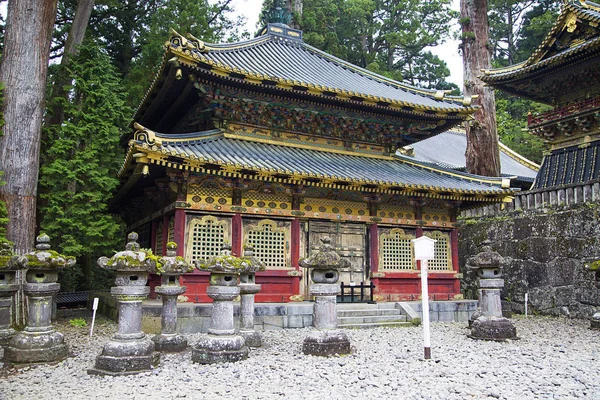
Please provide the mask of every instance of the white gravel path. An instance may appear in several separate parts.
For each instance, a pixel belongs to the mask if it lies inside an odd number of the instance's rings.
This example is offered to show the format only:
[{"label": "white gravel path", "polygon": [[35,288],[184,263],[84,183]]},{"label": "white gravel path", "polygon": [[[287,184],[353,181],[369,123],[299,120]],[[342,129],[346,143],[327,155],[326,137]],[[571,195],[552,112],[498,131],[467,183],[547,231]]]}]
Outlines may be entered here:
[{"label": "white gravel path", "polygon": [[[87,328],[75,328],[68,325],[68,320],[59,321],[58,330],[65,334],[73,356],[55,365],[36,366],[0,371],[0,399],[170,399],[177,398],[200,399],[401,399],[566,399],[578,398],[600,399],[600,332],[588,330],[589,321],[537,317],[513,319],[521,340],[504,343],[474,341],[468,338],[465,323],[433,323],[431,327],[432,337],[432,360],[422,360],[421,327],[347,330],[354,349],[353,355],[328,358],[306,356],[301,353],[301,344],[309,329],[293,329],[263,332],[265,347],[251,351],[249,359],[238,363],[207,366],[191,363],[191,349],[181,354],[162,356],[160,366],[150,372],[126,377],[107,377],[89,376],[86,371],[92,366],[104,343],[115,331],[116,325],[107,320],[100,319],[94,339],[87,338]],[[189,340],[193,345],[201,335],[190,335]]]}]

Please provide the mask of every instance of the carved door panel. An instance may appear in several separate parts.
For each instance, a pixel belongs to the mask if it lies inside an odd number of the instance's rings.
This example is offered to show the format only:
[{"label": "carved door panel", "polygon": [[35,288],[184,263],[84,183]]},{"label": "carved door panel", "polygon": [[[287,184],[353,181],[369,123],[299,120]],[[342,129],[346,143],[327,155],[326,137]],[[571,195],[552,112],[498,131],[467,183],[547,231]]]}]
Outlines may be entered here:
[{"label": "carved door panel", "polygon": [[347,284],[354,282],[358,284],[362,281],[366,282],[368,278],[366,251],[366,226],[363,224],[358,224],[322,221],[310,221],[308,237],[309,253],[311,255],[320,247],[321,243],[320,239],[329,236],[332,242],[339,254],[350,261],[351,266],[341,271],[340,276],[340,282]]}]

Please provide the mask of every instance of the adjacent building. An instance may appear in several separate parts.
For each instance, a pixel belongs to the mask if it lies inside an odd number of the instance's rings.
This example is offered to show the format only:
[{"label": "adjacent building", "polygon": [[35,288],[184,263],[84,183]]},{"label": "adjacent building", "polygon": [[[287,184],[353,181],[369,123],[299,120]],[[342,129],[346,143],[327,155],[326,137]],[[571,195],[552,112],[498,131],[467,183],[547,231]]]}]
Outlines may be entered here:
[{"label": "adjacent building", "polygon": [[584,184],[600,179],[600,28],[600,5],[591,1],[579,0],[565,0],[555,24],[542,43],[527,61],[500,69],[487,70],[480,79],[499,89],[515,95],[551,105],[553,109],[539,115],[531,115],[528,122],[529,132],[546,140],[550,145],[549,153],[545,156],[532,189],[553,188],[568,185]]}]

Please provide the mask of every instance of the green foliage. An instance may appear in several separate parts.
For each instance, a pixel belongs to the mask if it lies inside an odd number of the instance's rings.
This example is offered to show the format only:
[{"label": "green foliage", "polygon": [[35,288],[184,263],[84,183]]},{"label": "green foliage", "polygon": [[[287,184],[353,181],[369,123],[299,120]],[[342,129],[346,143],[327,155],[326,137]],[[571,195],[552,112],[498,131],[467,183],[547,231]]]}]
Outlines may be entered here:
[{"label": "green foliage", "polygon": [[[42,147],[43,155],[39,181],[44,204],[40,210],[42,228],[54,241],[53,247],[64,254],[77,257],[78,265],[61,275],[64,290],[75,290],[82,286],[81,277],[85,278],[88,288],[93,280],[95,261],[98,257],[119,247],[122,229],[120,220],[108,211],[108,202],[118,184],[116,174],[124,156],[119,145],[120,133],[125,127],[132,110],[125,106],[125,98],[118,75],[109,58],[95,43],[88,42],[81,46],[78,56],[74,57],[67,71],[72,81],[68,88],[69,101],[65,103],[65,119],[63,125],[46,127],[47,142]],[[50,99],[48,105],[52,106],[53,101],[65,101],[61,99]]]},{"label": "green foliage", "polygon": [[304,33],[304,41],[324,51],[362,67],[397,80],[404,80],[411,84],[429,88],[444,89],[453,88],[444,80],[449,74],[449,70],[443,61],[429,52],[428,48],[442,44],[449,37],[451,22],[458,14],[450,9],[451,0],[434,0],[425,2],[414,0],[401,1],[389,0],[305,0],[303,4],[303,14],[298,22]]},{"label": "green foliage", "polygon": [[516,98],[496,90],[496,112],[499,138],[501,142],[516,152],[534,162],[541,163],[546,146],[543,140],[531,134],[527,130],[527,115],[531,110],[541,111],[550,107],[526,99]]},{"label": "green foliage", "polygon": [[80,328],[87,327],[87,323],[85,319],[81,318],[75,318],[69,320],[69,324],[74,327]]},{"label": "green foliage", "polygon": [[240,34],[239,29],[245,21],[243,17],[230,18],[232,8],[227,0],[212,1],[204,0],[197,1],[181,0],[162,0],[162,7],[157,7],[148,17],[146,30],[140,31],[139,41],[139,49],[128,70],[124,75],[129,99],[129,104],[136,105],[140,102],[150,82],[150,78],[158,67],[164,51],[163,45],[170,36],[170,29],[174,29],[182,35],[191,34],[201,40],[212,43],[238,40],[242,37],[249,37],[248,33]]},{"label": "green foliage", "polygon": [[[494,67],[502,67],[526,60],[540,44],[555,22],[558,9],[558,2],[547,0],[519,1],[514,0],[491,0],[489,3],[490,43],[493,58],[492,62]],[[541,163],[546,145],[542,140],[526,131],[528,114],[548,110],[547,106],[525,99],[514,97],[496,90],[496,111],[499,137],[502,142],[516,152],[537,163]]]}]

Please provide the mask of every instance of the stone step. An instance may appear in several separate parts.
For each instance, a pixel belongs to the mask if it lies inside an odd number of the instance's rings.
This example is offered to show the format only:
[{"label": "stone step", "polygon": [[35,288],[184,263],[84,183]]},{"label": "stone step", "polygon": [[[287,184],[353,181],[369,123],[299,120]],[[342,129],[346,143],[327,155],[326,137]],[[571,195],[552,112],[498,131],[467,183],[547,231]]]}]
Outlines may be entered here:
[{"label": "stone step", "polygon": [[338,317],[337,321],[339,326],[346,325],[359,324],[388,323],[407,322],[406,316],[400,315],[376,315],[374,316],[356,316]]},{"label": "stone step", "polygon": [[392,309],[396,309],[395,303],[379,303],[375,304],[363,303],[342,303],[338,302],[337,307],[338,311],[343,310],[363,310]]},{"label": "stone step", "polygon": [[400,310],[393,308],[382,308],[380,309],[353,309],[349,310],[347,309],[339,310],[338,308],[337,315],[339,317],[364,316],[389,315],[401,315]]},{"label": "stone step", "polygon": [[338,328],[347,329],[367,329],[379,327],[406,327],[415,326],[410,322],[382,322],[380,323],[364,323],[344,325],[338,325]]}]

